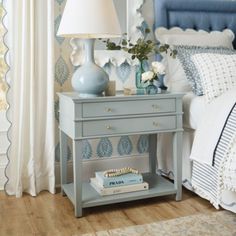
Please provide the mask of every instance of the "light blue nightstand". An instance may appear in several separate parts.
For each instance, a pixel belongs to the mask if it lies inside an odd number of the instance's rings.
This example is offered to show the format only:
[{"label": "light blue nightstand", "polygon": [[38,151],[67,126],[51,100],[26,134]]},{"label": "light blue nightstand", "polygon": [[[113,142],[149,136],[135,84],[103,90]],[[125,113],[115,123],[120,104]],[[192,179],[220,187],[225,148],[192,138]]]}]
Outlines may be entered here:
[{"label": "light blue nightstand", "polygon": [[[176,194],[176,201],[181,200],[182,196],[182,131],[182,100],[183,94],[176,94],[168,93],[152,95],[127,96],[119,95],[112,97],[85,98],[81,98],[75,93],[60,93],[60,124],[61,174],[62,194],[66,194],[75,206],[75,217],[81,217],[83,208],[134,200],[154,197],[173,194]],[[149,153],[150,173],[144,174],[144,180],[148,182],[151,189],[144,191],[107,196],[101,196],[90,186],[89,182],[82,182],[82,170],[83,166],[82,159],[82,139],[92,139],[102,137],[107,137],[129,135],[135,134],[149,134]],[[174,133],[173,140],[174,178],[174,184],[160,176],[156,175],[156,155],[157,133],[170,132]],[[67,184],[67,140],[69,136],[73,142],[73,160],[74,182]]]}]

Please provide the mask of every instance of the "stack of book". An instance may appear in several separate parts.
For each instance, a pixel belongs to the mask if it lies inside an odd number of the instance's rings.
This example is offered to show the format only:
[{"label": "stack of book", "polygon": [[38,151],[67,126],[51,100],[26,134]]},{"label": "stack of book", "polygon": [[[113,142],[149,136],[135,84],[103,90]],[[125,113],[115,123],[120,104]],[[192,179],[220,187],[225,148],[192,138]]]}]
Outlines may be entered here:
[{"label": "stack of book", "polygon": [[124,193],[146,190],[150,189],[148,183],[143,181],[143,177],[142,174],[130,173],[117,176],[110,177],[106,177],[103,172],[95,172],[95,178],[91,178],[90,181],[91,186],[102,196],[109,195]]}]

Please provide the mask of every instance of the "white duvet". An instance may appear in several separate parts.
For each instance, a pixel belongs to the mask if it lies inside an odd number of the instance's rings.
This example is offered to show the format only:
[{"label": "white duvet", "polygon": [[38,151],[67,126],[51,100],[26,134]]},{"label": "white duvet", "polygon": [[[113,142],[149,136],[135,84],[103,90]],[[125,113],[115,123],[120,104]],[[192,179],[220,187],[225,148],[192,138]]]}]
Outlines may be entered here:
[{"label": "white duvet", "polygon": [[223,128],[230,112],[236,101],[236,87],[235,89],[230,90],[214,100],[206,106],[205,113],[200,122],[196,131],[192,149],[190,159],[197,161],[200,163],[204,163],[212,166],[214,151],[221,134]]},{"label": "white duvet", "polygon": [[[214,155],[216,147],[221,139],[220,138],[228,118],[232,111],[235,111],[236,95],[236,88],[229,91],[217,98],[211,103],[207,105],[206,112],[196,131],[190,158],[198,165],[197,163],[208,166],[212,169]],[[225,149],[220,151],[221,161],[218,168],[216,168],[217,172],[215,176],[216,179],[211,181],[216,183],[216,190],[212,190],[207,179],[203,180],[203,184],[198,182],[198,176],[210,176],[207,178],[212,178],[209,174],[209,169],[204,173],[204,168],[200,171],[196,170],[196,176],[193,175],[192,182],[196,192],[199,193],[209,200],[216,206],[221,202],[221,195],[223,190],[236,191],[236,134],[235,130],[236,124],[236,116],[231,116],[230,125],[234,131],[230,132],[229,138],[223,141]],[[204,180],[208,185],[209,191],[204,188]],[[215,191],[215,195],[211,193]]]}]

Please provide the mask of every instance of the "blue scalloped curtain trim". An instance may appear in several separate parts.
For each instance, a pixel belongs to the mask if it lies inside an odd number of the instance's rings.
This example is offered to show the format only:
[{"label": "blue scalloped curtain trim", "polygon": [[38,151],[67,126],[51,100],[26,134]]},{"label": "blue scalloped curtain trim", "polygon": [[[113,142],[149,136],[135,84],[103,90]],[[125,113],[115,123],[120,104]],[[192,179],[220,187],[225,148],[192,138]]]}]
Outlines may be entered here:
[{"label": "blue scalloped curtain trim", "polygon": [[7,43],[6,40],[8,32],[8,29],[6,23],[5,25],[5,20],[6,20],[8,15],[6,9],[6,4],[8,0],[2,0],[2,5],[5,12],[5,14],[2,19],[2,23],[5,29],[5,33],[3,36],[3,42],[6,48],[6,51],[4,57],[5,63],[7,64],[8,68],[8,69],[5,74],[5,81],[6,81],[8,85],[8,89],[6,93],[6,96],[8,104],[8,108],[6,112],[6,116],[8,121],[10,125],[7,133],[7,137],[9,142],[9,145],[7,151],[7,162],[4,173],[6,178],[6,181],[4,185],[4,189],[6,194],[7,194],[6,189],[6,187],[9,181],[9,179],[7,175],[7,169],[10,163],[9,152],[10,152],[11,144],[10,132],[12,125],[12,123],[9,117],[10,104],[9,101],[9,91],[11,87],[9,82],[10,82],[8,78],[10,69],[10,65],[8,60],[9,56],[9,48]]}]

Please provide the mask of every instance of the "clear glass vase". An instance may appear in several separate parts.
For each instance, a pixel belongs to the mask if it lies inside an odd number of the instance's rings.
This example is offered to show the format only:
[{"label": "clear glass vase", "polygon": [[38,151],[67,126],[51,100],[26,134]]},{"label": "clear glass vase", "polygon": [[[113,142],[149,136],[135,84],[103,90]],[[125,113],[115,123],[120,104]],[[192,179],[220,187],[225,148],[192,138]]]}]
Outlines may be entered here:
[{"label": "clear glass vase", "polygon": [[135,84],[137,89],[142,89],[146,87],[144,83],[142,81],[142,74],[146,71],[148,70],[148,62],[145,60],[141,61],[140,60],[138,67],[137,65],[136,71]]}]

